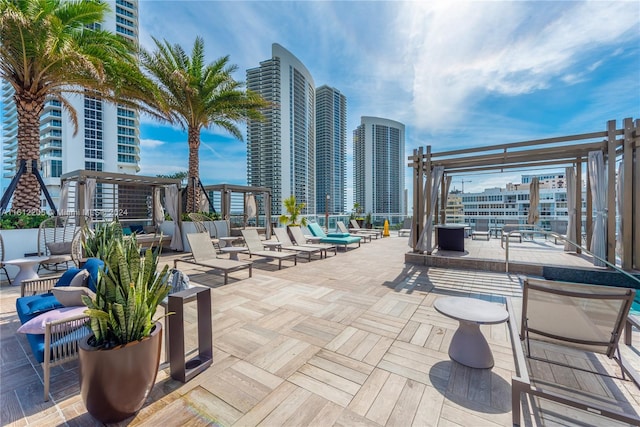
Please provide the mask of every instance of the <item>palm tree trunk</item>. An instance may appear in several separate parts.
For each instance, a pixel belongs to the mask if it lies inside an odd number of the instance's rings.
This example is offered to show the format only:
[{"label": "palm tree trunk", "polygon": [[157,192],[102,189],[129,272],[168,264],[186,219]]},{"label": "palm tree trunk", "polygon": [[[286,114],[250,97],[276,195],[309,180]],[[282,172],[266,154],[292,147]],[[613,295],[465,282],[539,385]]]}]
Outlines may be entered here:
[{"label": "palm tree trunk", "polygon": [[14,94],[18,118],[18,129],[17,138],[18,142],[17,153],[18,167],[22,159],[26,161],[27,170],[20,179],[13,197],[12,210],[30,213],[35,213],[40,210],[40,196],[41,190],[35,175],[31,173],[32,160],[37,160],[38,164],[40,159],[40,117],[44,107],[44,97],[33,97],[28,92],[19,93]]},{"label": "palm tree trunk", "polygon": [[188,160],[188,184],[187,199],[186,212],[198,212],[199,208],[200,190],[198,186],[199,178],[199,156],[200,134],[200,129],[189,126],[188,131],[189,159]]}]

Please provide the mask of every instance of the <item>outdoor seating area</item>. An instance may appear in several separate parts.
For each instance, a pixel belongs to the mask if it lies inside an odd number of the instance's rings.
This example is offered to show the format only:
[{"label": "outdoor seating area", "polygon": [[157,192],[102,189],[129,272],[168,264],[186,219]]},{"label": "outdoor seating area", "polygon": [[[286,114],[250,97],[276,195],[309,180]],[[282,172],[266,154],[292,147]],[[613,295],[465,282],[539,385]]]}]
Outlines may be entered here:
[{"label": "outdoor seating area", "polygon": [[[394,234],[389,238],[375,240],[359,249],[318,261],[298,263],[297,268],[260,269],[223,285],[215,279],[219,273],[196,263],[181,263],[184,253],[162,253],[160,265],[178,260],[178,267],[189,276],[191,285],[211,288],[211,313],[213,332],[213,359],[211,365],[186,383],[171,378],[170,366],[162,365],[147,404],[131,421],[134,425],[156,425],[169,419],[182,424],[196,421],[200,415],[227,425],[306,425],[317,423],[324,425],[435,425],[448,421],[463,425],[512,425],[512,377],[519,373],[513,351],[514,342],[510,336],[513,321],[478,325],[493,356],[493,368],[476,369],[450,359],[451,340],[460,326],[458,321],[438,312],[436,301],[452,297],[490,302],[518,318],[518,307],[523,307],[521,277],[502,273],[427,267],[403,262],[407,239]],[[25,351],[30,356],[2,359],[1,371],[4,394],[2,423],[45,420],[53,423],[92,424],[92,417],[86,413],[79,394],[76,361],[50,367],[50,401],[43,403],[41,393],[31,397],[33,389],[42,385],[42,366],[33,360],[26,335],[14,333],[21,323],[15,313],[15,300],[21,296],[18,287],[0,287],[0,310],[7,321],[1,335],[3,347],[15,354]],[[577,419],[581,425],[610,425],[611,420],[585,410],[545,404],[546,400],[529,399],[525,393],[516,403],[522,425],[537,425],[559,419]],[[639,415],[638,388],[630,380],[607,380],[598,384],[631,416]],[[198,310],[195,303],[184,305],[184,341],[187,354],[197,347]],[[640,331],[633,329],[631,347],[619,341],[620,351],[635,369],[640,369],[637,353]],[[590,365],[614,373],[620,365],[606,357]],[[208,249],[217,255],[206,233],[197,233]],[[541,342],[558,355],[565,354],[554,344]],[[473,243],[479,245],[492,243],[480,240]]]}]

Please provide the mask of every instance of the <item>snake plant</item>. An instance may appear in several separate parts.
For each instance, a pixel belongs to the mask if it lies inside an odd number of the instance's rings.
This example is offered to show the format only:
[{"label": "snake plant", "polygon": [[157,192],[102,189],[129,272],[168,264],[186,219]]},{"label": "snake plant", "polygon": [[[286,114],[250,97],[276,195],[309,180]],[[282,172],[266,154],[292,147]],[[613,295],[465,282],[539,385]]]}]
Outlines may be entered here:
[{"label": "snake plant", "polygon": [[[85,312],[89,317],[94,339],[88,340],[91,345],[103,348],[110,348],[139,340],[149,335],[155,322],[153,318],[158,306],[170,291],[170,286],[167,282],[167,264],[161,272],[157,272],[158,260],[158,252],[148,249],[142,257],[134,234],[125,238],[121,234],[112,230],[92,236],[99,241],[90,241],[105,264],[99,271],[95,298],[83,297],[83,302],[88,308]],[[119,227],[118,223],[106,227]],[[104,239],[105,234],[109,235],[111,239]]]}]

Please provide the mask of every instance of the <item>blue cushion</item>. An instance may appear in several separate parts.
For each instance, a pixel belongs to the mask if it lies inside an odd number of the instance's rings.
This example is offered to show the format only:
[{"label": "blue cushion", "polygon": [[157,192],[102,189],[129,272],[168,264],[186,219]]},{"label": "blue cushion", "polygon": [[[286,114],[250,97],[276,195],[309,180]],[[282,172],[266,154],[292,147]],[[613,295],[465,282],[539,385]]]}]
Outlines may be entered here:
[{"label": "blue cushion", "polygon": [[90,275],[88,279],[87,284],[88,288],[94,292],[96,292],[97,285],[98,281],[98,273],[101,267],[104,267],[104,262],[97,258],[88,258],[83,267],[85,269],[89,272]]},{"label": "blue cushion", "polygon": [[33,355],[37,362],[42,363],[44,360],[44,346],[45,334],[26,334],[27,339],[30,345]]},{"label": "blue cushion", "polygon": [[46,294],[42,294],[31,296],[21,297],[16,300],[16,311],[19,317],[21,324],[23,324],[40,314],[54,309],[63,307],[51,292]]},{"label": "blue cushion", "polygon": [[[44,348],[45,334],[26,334],[26,336],[33,354],[37,362],[42,363],[44,360]],[[79,340],[93,333],[88,327],[84,326],[80,328],[70,332],[62,337],[58,340],[51,343],[54,346]]]},{"label": "blue cushion", "polygon": [[129,227],[123,227],[122,230],[122,232],[124,236],[128,236],[132,234],[132,229]]},{"label": "blue cushion", "polygon": [[63,274],[55,285],[55,287],[64,286],[69,286],[70,283],[73,278],[80,270],[81,269],[73,267],[71,268],[70,268]]},{"label": "blue cushion", "polygon": [[350,237],[352,236],[348,233],[334,232],[336,233],[329,233],[328,232],[327,237]]}]

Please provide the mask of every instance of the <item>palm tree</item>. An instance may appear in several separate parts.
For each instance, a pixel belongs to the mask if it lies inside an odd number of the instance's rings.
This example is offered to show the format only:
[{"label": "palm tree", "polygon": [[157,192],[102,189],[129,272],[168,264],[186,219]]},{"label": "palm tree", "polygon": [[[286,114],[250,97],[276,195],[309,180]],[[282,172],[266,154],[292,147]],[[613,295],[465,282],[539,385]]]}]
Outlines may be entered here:
[{"label": "palm tree", "polygon": [[295,195],[291,195],[291,196],[283,200],[283,203],[287,214],[283,214],[279,217],[279,221],[284,224],[293,225],[298,225],[307,226],[307,219],[304,217],[300,217],[306,205],[305,203],[297,203]]},{"label": "palm tree", "polygon": [[221,127],[241,141],[243,136],[235,123],[253,119],[262,119],[259,109],[270,105],[258,95],[250,91],[242,91],[243,83],[235,80],[232,75],[237,69],[237,65],[229,65],[229,56],[224,56],[206,65],[204,54],[204,40],[200,37],[196,37],[190,57],[179,44],[173,45],[166,41],[160,41],[154,38],[156,49],[153,53],[143,50],[141,54],[141,64],[158,86],[161,100],[168,110],[167,121],[181,126],[188,134],[189,157],[188,162],[188,178],[192,191],[188,191],[186,212],[198,212],[200,192],[194,187],[199,183],[199,158],[200,136],[202,128]]},{"label": "palm tree", "polygon": [[[29,170],[33,162],[40,160],[40,116],[47,100],[57,99],[68,112],[77,132],[77,114],[66,98],[69,94],[85,94],[85,90],[90,90],[96,96],[108,101],[116,101],[133,105],[134,99],[141,97],[153,99],[153,87],[140,71],[137,65],[133,46],[123,38],[110,32],[94,28],[94,24],[102,22],[110,7],[102,0],[0,0],[0,76],[13,86],[18,119],[17,148],[18,165],[24,160]],[[13,204],[13,210],[38,210],[40,190],[35,175],[28,173],[22,175],[15,192]]]}]

